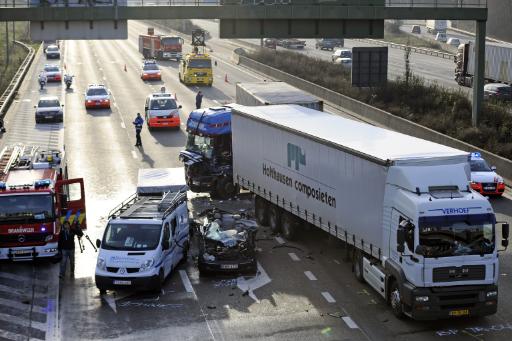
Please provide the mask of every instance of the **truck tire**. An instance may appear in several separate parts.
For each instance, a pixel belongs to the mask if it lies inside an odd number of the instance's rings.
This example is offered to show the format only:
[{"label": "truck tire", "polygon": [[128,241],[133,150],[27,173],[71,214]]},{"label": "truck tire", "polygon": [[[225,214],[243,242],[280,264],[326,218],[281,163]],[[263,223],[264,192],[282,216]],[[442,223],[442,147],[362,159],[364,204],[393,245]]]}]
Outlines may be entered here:
[{"label": "truck tire", "polygon": [[223,199],[227,199],[232,197],[238,193],[238,186],[233,183],[232,179],[226,176],[227,177],[223,177],[217,181],[216,190],[216,192],[219,198]]},{"label": "truck tire", "polygon": [[356,251],[354,256],[353,267],[354,274],[356,278],[359,282],[363,283],[365,282],[363,272],[363,257],[361,253],[362,252]]},{"label": "truck tire", "polygon": [[276,234],[280,232],[281,230],[281,209],[277,206],[271,203],[270,202],[268,211],[269,213],[269,219],[268,217],[269,222],[268,224],[272,232]]},{"label": "truck tire", "polygon": [[281,230],[284,237],[288,240],[294,240],[296,236],[297,232],[298,224],[296,217],[292,214],[288,212],[284,212],[283,216],[282,217],[282,223]]},{"label": "truck tire", "polygon": [[100,293],[100,295],[105,295],[107,292],[107,290],[102,288],[98,288]]},{"label": "truck tire", "polygon": [[389,296],[389,303],[393,312],[393,313],[396,317],[400,319],[404,317],[404,309],[401,297],[400,289],[398,284],[395,279],[391,284]]},{"label": "truck tire", "polygon": [[268,224],[268,207],[266,200],[256,195],[255,200],[255,214],[257,223],[261,226],[267,226]]}]

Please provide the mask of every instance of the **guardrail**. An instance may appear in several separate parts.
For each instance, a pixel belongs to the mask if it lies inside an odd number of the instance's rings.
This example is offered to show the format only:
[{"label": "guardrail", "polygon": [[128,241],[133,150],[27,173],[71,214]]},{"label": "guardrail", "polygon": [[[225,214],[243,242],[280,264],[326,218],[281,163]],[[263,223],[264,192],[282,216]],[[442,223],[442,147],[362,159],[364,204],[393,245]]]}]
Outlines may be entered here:
[{"label": "guardrail", "polygon": [[26,48],[29,52],[20,66],[17,71],[13,78],[0,98],[0,117],[2,117],[6,114],[10,104],[12,101],[33,60],[34,59],[35,51],[32,47],[25,44],[19,41],[14,42]]},{"label": "guardrail", "polygon": [[455,56],[454,54],[443,52],[437,50],[422,48],[389,42],[384,41],[380,40],[370,39],[351,39],[356,41],[369,42],[375,44],[403,50],[410,48],[412,52],[427,55],[429,55],[445,59],[454,60]]},{"label": "guardrail", "polygon": [[0,7],[17,8],[40,7],[89,7],[96,6],[100,7],[105,6],[109,7],[116,6],[120,7],[125,6],[162,6],[185,5],[196,6],[219,5],[257,6],[290,5],[308,5],[347,6],[390,7],[419,8],[487,8],[487,0],[380,0],[340,0],[336,1],[324,0],[6,0],[0,3]]}]

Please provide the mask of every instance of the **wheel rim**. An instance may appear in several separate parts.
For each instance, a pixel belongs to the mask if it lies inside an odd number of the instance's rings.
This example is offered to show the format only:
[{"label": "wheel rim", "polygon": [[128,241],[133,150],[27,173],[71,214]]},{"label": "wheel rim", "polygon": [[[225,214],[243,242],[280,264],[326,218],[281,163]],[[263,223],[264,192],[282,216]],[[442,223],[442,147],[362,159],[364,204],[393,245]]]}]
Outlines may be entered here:
[{"label": "wheel rim", "polygon": [[401,303],[399,288],[395,287],[391,294],[391,305],[394,310],[397,311],[400,309]]}]

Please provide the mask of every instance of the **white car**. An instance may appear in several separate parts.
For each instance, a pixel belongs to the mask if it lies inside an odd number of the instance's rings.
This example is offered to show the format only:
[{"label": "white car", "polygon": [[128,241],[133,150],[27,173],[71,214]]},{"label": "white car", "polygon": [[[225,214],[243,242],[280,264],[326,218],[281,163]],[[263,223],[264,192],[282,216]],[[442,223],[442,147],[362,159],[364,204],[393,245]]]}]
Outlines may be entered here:
[{"label": "white car", "polygon": [[334,62],[334,64],[340,64],[341,66],[350,70],[352,67],[352,58],[337,58]]},{"label": "white car", "polygon": [[44,68],[44,74],[46,75],[48,83],[52,81],[56,82],[61,82],[62,78],[61,70],[60,69],[59,65],[55,64],[46,64]]},{"label": "white car", "polygon": [[457,47],[461,44],[459,39],[457,38],[449,38],[447,42],[448,45],[451,45]]},{"label": "white car", "polygon": [[85,93],[85,105],[86,109],[99,108],[110,108],[110,93],[107,88],[103,85],[96,85],[92,84],[94,85],[89,85]]},{"label": "white car", "polygon": [[339,58],[352,58],[352,51],[349,49],[339,49],[335,50],[331,57],[332,61],[333,62],[334,62]]},{"label": "white car", "polygon": [[46,96],[48,97],[43,97],[39,99],[38,104],[34,108],[36,109],[35,114],[35,119],[36,123],[41,123],[46,121],[57,122],[63,122],[63,105],[61,105],[58,97],[54,96]]},{"label": "white car", "polygon": [[45,54],[47,59],[55,58],[56,59],[60,59],[60,54],[59,47],[56,45],[49,45],[45,50]]},{"label": "white car", "polygon": [[483,195],[496,196],[502,196],[505,190],[505,184],[503,178],[496,173],[496,167],[490,167],[477,151],[473,153],[471,153],[469,162],[471,170],[471,188]]}]

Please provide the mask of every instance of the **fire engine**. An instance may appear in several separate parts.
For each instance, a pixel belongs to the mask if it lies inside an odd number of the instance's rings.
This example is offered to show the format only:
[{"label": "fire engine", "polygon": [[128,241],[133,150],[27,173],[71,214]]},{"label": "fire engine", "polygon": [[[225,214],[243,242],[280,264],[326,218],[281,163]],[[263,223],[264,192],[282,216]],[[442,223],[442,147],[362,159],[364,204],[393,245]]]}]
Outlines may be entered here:
[{"label": "fire engine", "polygon": [[5,147],[0,154],[0,260],[32,260],[36,258],[50,258],[56,256],[58,252],[58,236],[61,224],[67,221],[71,224],[77,224],[81,229],[86,229],[85,195],[83,178],[67,179],[67,168],[64,161],[64,152],[59,150],[44,150],[40,147],[18,144]]},{"label": "fire engine", "polygon": [[176,59],[178,62],[182,57],[182,52],[183,38],[177,36],[155,35],[153,28],[148,28],[148,35],[139,34],[139,51],[145,59]]}]

